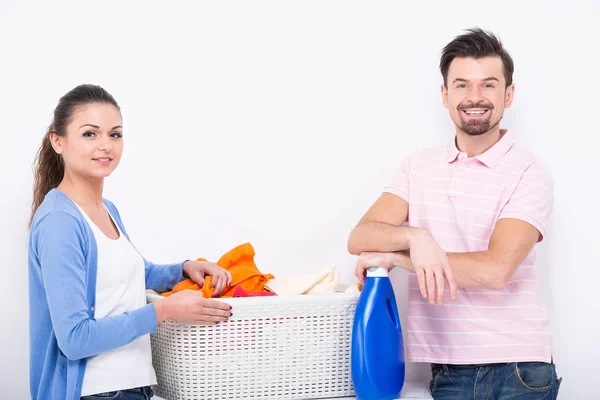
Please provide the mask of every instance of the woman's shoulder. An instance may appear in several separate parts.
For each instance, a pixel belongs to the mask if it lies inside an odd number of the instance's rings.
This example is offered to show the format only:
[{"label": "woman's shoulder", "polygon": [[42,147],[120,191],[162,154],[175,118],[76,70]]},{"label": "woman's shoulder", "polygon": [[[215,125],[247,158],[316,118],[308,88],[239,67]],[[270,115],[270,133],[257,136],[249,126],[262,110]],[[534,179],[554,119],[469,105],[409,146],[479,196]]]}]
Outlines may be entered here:
[{"label": "woman's shoulder", "polygon": [[83,217],[75,204],[68,196],[56,189],[52,189],[46,196],[35,213],[32,223],[32,231],[34,230],[43,222],[55,224],[63,222],[65,224],[75,222],[79,223],[83,222]]}]

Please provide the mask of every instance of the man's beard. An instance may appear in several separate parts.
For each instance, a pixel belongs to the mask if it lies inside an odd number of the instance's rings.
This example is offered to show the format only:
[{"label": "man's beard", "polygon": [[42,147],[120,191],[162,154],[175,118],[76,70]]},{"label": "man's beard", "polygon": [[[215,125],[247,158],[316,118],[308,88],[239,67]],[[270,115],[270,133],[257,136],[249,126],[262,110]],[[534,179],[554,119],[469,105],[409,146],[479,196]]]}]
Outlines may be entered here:
[{"label": "man's beard", "polygon": [[472,136],[476,136],[481,135],[487,132],[491,129],[496,127],[500,123],[501,117],[495,124],[491,125],[491,117],[483,121],[469,121],[465,123],[463,122],[459,128],[468,135]]},{"label": "man's beard", "polygon": [[[462,104],[457,107],[459,113],[459,117],[461,121],[461,125],[459,127],[462,131],[471,136],[476,136],[481,135],[487,132],[498,125],[501,119],[501,118],[495,123],[492,126],[491,121],[491,113],[494,108],[494,106],[490,103],[481,102],[476,104]],[[462,110],[469,109],[473,108],[484,108],[488,110],[489,116],[484,120],[473,120],[463,121],[462,116]]]}]

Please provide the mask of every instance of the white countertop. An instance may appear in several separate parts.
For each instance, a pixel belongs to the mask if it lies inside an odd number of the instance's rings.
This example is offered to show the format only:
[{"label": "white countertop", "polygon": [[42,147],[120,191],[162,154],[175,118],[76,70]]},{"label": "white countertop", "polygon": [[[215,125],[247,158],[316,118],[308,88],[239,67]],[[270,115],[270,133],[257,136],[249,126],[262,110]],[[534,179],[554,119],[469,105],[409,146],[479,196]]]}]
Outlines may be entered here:
[{"label": "white countertop", "polygon": [[[422,399],[433,399],[424,383],[410,382],[405,382],[404,386],[399,399],[415,399],[413,400]],[[344,400],[357,399],[354,397],[345,397],[341,398],[334,398],[337,400]],[[153,400],[165,400],[165,399],[155,396],[154,395]]]}]

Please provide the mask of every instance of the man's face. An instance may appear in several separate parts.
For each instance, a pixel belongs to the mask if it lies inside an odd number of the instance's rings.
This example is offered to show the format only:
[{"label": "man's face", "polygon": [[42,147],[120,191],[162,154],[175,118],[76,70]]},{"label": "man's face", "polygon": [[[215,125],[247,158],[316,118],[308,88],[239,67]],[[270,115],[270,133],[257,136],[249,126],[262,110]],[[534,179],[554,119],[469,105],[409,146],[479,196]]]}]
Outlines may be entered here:
[{"label": "man's face", "polygon": [[447,78],[447,87],[442,84],[442,97],[444,106],[449,109],[450,115],[456,126],[468,135],[474,136],[483,134],[499,125],[505,108],[509,108],[512,103],[514,91],[514,85],[506,86],[503,63],[499,57],[486,57],[480,59],[468,58],[455,58],[450,65]]}]

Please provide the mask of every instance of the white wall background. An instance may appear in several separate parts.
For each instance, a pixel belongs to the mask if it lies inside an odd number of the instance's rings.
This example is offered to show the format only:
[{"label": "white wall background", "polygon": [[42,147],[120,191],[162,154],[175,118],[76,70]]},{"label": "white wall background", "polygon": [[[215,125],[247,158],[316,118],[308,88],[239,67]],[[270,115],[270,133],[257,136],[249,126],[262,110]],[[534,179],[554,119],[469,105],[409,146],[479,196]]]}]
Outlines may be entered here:
[{"label": "white wall background", "polygon": [[[209,2],[197,4],[173,2],[19,2],[3,0],[0,4],[0,109],[2,152],[0,159],[0,239],[3,281],[0,303],[3,326],[0,343],[0,386],[3,398],[24,399],[28,396],[28,316],[26,240],[32,182],[31,164],[59,97],[81,82],[101,84],[121,103],[127,144],[122,165],[106,183],[106,195],[119,206],[133,240],[146,256],[158,262],[203,256],[214,259],[233,246],[248,240],[256,247],[258,265],[263,271],[282,276],[314,270],[333,263],[341,267],[344,282],[351,282],[355,258],[346,253],[346,239],[353,226],[379,194],[396,164],[413,149],[448,141],[455,131],[439,97],[440,74],[437,68],[441,48],[464,28],[476,25],[498,32],[515,60],[516,101],[502,125],[517,132],[518,141],[534,150],[555,174],[556,202],[553,228],[542,245],[540,270],[556,342],[556,363],[563,378],[562,399],[596,398],[597,361],[600,357],[598,291],[598,171],[598,122],[600,6],[592,1],[415,2],[283,1]],[[424,365],[409,365],[407,379],[427,381],[428,370]],[[394,273],[400,310],[405,310],[404,273]]]}]

